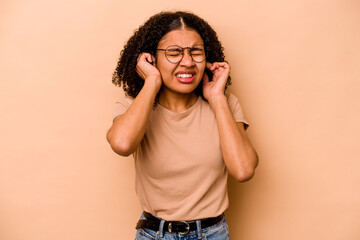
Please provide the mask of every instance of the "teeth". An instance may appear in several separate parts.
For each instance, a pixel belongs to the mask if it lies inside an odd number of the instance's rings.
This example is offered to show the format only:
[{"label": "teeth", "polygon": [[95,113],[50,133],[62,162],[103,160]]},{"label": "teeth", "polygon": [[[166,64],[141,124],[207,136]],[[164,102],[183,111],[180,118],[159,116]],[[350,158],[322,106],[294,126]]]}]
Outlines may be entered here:
[{"label": "teeth", "polygon": [[192,76],[192,74],[177,74],[176,77],[181,78],[191,78]]}]

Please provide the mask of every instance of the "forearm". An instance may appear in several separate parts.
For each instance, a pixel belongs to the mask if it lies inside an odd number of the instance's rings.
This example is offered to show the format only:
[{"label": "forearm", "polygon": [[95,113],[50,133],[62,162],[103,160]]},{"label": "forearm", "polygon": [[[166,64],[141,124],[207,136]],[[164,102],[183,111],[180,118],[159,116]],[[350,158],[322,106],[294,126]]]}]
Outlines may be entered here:
[{"label": "forearm", "polygon": [[151,81],[147,79],[144,86],[125,113],[116,117],[111,128],[109,130],[107,135],[107,139],[111,146],[114,151],[120,155],[127,156],[133,153],[145,134],[148,122],[154,103],[158,90],[159,86],[156,86],[155,81]]},{"label": "forearm", "polygon": [[226,95],[224,95],[213,97],[209,102],[215,114],[218,125],[221,149],[224,161],[229,172],[235,179],[241,182],[249,180],[254,174],[255,169],[258,163],[258,158],[255,150],[252,146],[244,130],[243,124],[235,122],[227,101]]}]

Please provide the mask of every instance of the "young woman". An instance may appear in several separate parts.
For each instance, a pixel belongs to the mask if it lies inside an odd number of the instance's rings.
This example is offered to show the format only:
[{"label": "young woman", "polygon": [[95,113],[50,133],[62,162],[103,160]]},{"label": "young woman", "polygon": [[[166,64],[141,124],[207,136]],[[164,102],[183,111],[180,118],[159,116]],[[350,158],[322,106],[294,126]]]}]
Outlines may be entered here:
[{"label": "young woman", "polygon": [[113,77],[113,84],[122,85],[127,96],[116,104],[113,123],[107,134],[107,139],[114,151],[123,156],[133,155],[135,159],[136,177],[136,191],[144,211],[136,226],[137,230],[136,239],[199,239],[216,240],[229,239],[227,224],[223,213],[228,206],[227,183],[228,171],[239,183],[251,179],[258,163],[258,157],[245,132],[248,123],[244,119],[240,104],[235,96],[225,91],[227,86],[231,83],[229,64],[224,61],[223,49],[214,31],[207,22],[195,15],[187,12],[162,12],[153,16],[133,34],[125,46]]}]

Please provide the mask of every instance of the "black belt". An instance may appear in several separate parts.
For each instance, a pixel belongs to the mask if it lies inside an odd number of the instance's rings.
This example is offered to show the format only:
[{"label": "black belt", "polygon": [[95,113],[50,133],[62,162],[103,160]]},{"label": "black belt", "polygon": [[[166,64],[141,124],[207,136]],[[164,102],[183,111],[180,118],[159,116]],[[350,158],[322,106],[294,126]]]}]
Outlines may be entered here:
[{"label": "black belt", "polygon": [[[164,226],[164,231],[165,231],[172,233],[177,233],[186,234],[197,229],[196,221],[165,221]],[[147,212],[143,212],[144,215],[146,219],[140,219],[136,225],[136,229],[141,228],[146,228],[151,230],[158,231],[160,227],[160,224],[161,220],[155,217],[151,214]],[[219,215],[221,216],[211,218],[201,219],[200,218],[201,224],[201,228],[203,229],[214,225],[222,220],[224,216],[224,214]]]}]

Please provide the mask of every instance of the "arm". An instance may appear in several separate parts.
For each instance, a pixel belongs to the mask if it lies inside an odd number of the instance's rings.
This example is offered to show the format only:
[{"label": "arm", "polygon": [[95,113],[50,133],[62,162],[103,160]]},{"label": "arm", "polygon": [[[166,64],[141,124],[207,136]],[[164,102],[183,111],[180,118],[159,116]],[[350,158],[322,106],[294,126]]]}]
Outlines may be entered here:
[{"label": "arm", "polygon": [[144,53],[140,55],[138,62],[137,69],[138,74],[145,80],[145,84],[129,108],[124,114],[117,116],[114,120],[112,125],[107,134],[107,139],[114,151],[120,155],[127,156],[133,153],[142,139],[145,133],[150,115],[157,93],[160,88],[162,83],[160,74],[156,68],[149,63],[154,62],[153,58],[150,54]]},{"label": "arm", "polygon": [[245,132],[243,123],[236,123],[230,110],[226,96],[210,99],[210,104],[215,113],[219,130],[220,142],[223,158],[229,172],[237,181],[242,182],[249,180],[253,177],[258,161],[257,153],[251,144]]},{"label": "arm", "polygon": [[225,164],[229,172],[237,181],[242,182],[249,180],[254,176],[255,169],[258,164],[258,157],[256,151],[252,146],[245,132],[243,123],[236,123],[229,107],[226,96],[224,94],[225,85],[229,74],[230,68],[227,63],[207,63],[207,67],[214,73],[213,81],[210,83],[207,77],[204,73],[203,86],[204,97],[207,99],[215,114],[219,130],[220,143],[221,149]]}]

